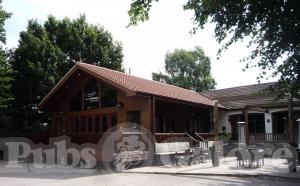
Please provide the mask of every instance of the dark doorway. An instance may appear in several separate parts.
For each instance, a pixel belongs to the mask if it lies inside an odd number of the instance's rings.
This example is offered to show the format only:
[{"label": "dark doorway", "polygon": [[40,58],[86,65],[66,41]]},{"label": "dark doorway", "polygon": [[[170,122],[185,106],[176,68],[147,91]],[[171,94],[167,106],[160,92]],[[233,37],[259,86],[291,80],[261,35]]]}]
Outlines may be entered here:
[{"label": "dark doorway", "polygon": [[264,113],[250,113],[248,117],[249,117],[248,122],[249,120],[249,132],[250,134],[265,133],[265,122]]},{"label": "dark doorway", "polygon": [[126,117],[126,121],[130,124],[130,128],[136,129],[139,128],[140,122],[140,111],[129,111],[128,113],[127,111]]},{"label": "dark doorway", "polygon": [[229,116],[229,120],[228,120],[231,126],[231,140],[238,140],[238,126],[237,122],[241,121],[241,119],[242,115],[240,114],[235,114],[237,115],[233,115]]}]

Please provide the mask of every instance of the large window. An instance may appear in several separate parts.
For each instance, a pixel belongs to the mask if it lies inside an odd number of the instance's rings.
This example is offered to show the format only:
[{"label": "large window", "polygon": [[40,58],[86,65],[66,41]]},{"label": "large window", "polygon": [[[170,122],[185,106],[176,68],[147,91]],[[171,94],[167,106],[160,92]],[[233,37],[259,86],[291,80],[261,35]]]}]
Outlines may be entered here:
[{"label": "large window", "polygon": [[102,99],[101,100],[101,107],[111,107],[116,106],[117,102],[117,92],[114,90],[104,85],[102,85],[101,90]]},{"label": "large window", "polygon": [[288,128],[288,112],[279,112],[275,113],[272,113],[272,117],[273,125],[272,123],[273,129],[273,133],[280,133],[282,134],[287,132]]},{"label": "large window", "polygon": [[140,111],[129,111],[131,112],[127,112],[127,119],[126,119],[127,121],[130,125],[130,127],[135,129],[139,127],[140,121]]},{"label": "large window", "polygon": [[265,121],[264,114],[256,114],[252,113],[254,114],[249,114],[249,133],[265,133]]},{"label": "large window", "polygon": [[[72,96],[70,103],[70,108],[71,112],[73,112],[85,110],[89,110],[96,109],[100,107],[104,108],[109,107],[115,107],[117,104],[117,91],[104,84],[99,85],[101,84],[96,80],[91,80],[93,81],[90,81],[86,84]],[[101,96],[101,99],[99,99],[99,96]]]},{"label": "large window", "polygon": [[99,85],[98,81],[91,81],[85,85],[84,90],[84,106],[85,110],[96,109],[94,108],[99,108]]},{"label": "large window", "polygon": [[76,93],[71,100],[71,111],[75,112],[76,111],[81,111],[82,109],[82,93],[81,88],[80,90],[76,92]]},{"label": "large window", "polygon": [[[81,134],[97,134],[106,132],[106,131],[112,127],[117,125],[117,117],[116,113],[106,113],[108,114],[82,116],[72,117],[70,119],[70,127],[68,131],[67,130],[68,133]],[[58,133],[60,133],[59,130]]]}]

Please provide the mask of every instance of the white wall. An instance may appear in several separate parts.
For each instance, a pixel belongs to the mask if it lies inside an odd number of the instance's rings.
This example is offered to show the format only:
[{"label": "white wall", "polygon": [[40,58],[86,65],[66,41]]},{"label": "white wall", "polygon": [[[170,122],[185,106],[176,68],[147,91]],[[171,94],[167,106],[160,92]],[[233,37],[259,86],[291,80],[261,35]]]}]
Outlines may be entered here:
[{"label": "white wall", "polygon": [[[221,132],[222,126],[226,126],[226,132],[231,133],[231,127],[229,122],[228,121],[230,115],[241,114],[242,114],[242,110],[239,110],[235,111],[220,111],[219,114],[219,129]],[[287,111],[287,107],[283,107],[281,108],[271,108],[267,110],[270,112],[266,113],[265,114],[265,132],[268,133],[272,133],[272,113],[282,111]],[[294,110],[300,110],[300,106],[296,106],[298,107],[294,107]],[[248,112],[251,113],[258,113],[260,112],[250,111]]]},{"label": "white wall", "polygon": [[269,110],[269,113],[266,113],[264,114],[265,118],[265,133],[273,133],[272,120],[272,114]]},{"label": "white wall", "polygon": [[231,126],[228,120],[230,115],[240,114],[243,112],[240,110],[238,111],[220,111],[219,114],[219,130],[221,131],[223,126],[227,127],[226,128],[226,132],[231,133]]}]

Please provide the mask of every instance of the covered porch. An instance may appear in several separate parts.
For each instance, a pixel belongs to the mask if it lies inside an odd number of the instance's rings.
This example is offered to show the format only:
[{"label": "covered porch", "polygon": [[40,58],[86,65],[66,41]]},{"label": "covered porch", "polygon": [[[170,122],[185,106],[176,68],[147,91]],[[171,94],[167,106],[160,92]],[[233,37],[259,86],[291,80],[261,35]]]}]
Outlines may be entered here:
[{"label": "covered porch", "polygon": [[199,144],[207,145],[207,141],[214,138],[215,134],[214,119],[213,107],[204,106],[177,102],[168,100],[160,99],[155,99],[153,106],[154,121],[154,125],[153,132],[155,136],[156,143],[180,142],[184,141],[188,142],[192,145]]},{"label": "covered porch", "polygon": [[[293,111],[292,121],[289,124],[288,110],[287,108],[273,109],[272,108],[266,109],[261,109],[255,108],[247,107],[239,113],[228,114],[228,121],[230,129],[230,137],[229,142],[234,143],[238,143],[240,128],[238,122],[245,121],[245,136],[247,144],[267,143],[278,144],[289,143],[289,140],[292,140],[293,144],[298,144],[298,136],[299,126],[296,121],[300,116],[300,111],[297,107]],[[289,127],[292,127],[293,129],[289,135]],[[292,139],[288,138],[292,135]]]}]

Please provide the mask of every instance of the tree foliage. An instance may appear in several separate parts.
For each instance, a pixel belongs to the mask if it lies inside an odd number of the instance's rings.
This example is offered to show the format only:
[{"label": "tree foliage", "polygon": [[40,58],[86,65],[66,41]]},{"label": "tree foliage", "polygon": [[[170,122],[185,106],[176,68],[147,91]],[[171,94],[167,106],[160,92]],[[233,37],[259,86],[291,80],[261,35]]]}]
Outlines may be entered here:
[{"label": "tree foliage", "polygon": [[4,26],[5,22],[11,15],[11,14],[2,9],[1,3],[2,5],[2,0],[0,0],[0,136],[2,136],[6,131],[8,127],[10,119],[8,109],[8,107],[12,99],[11,90],[10,92],[12,76],[12,71],[11,67],[8,62],[8,57],[7,52],[3,47],[3,46],[6,42],[6,38]]},{"label": "tree foliage", "polygon": [[10,65],[8,62],[8,57],[6,52],[2,49],[0,49],[0,109],[6,109],[11,101],[12,100],[11,89],[12,75],[13,73]]},{"label": "tree foliage", "polygon": [[210,59],[206,56],[205,56],[204,52],[201,48],[197,47],[193,51],[188,51],[181,49],[177,49],[171,53],[167,53],[165,59],[165,70],[166,74],[160,72],[158,73],[153,73],[152,76],[153,80],[154,80],[177,86],[184,88],[193,90],[198,92],[207,90],[214,89],[216,83],[212,76],[210,72],[211,68],[210,63]]},{"label": "tree foliage", "polygon": [[12,85],[12,92],[15,99],[13,103],[13,123],[12,132],[28,134],[38,131],[41,126],[41,119],[44,115],[39,114],[36,106],[42,99],[76,62],[83,62],[121,71],[122,69],[122,47],[120,43],[114,41],[110,33],[100,26],[92,25],[87,23],[85,16],[81,16],[77,19],[73,20],[66,18],[59,20],[50,15],[47,20],[42,24],[35,20],[29,20],[26,31],[20,32],[19,46],[11,53],[11,62],[14,73],[14,79]]},{"label": "tree foliage", "polygon": [[8,63],[8,58],[7,53],[3,48],[3,44],[7,43],[6,42],[6,36],[4,26],[5,22],[11,15],[11,14],[2,9],[1,3],[2,5],[2,0],[0,0],[0,109],[7,108],[8,103],[11,98],[10,91],[11,78],[11,74],[12,72],[9,64]]},{"label": "tree foliage", "polygon": [[[279,76],[279,90],[283,94],[287,92],[295,96],[299,97],[300,83],[300,62],[299,64],[300,54],[300,1],[296,0],[229,0],[188,0],[184,7],[185,10],[190,10],[194,12],[194,26],[193,30],[195,33],[198,28],[203,28],[207,22],[215,23],[215,37],[218,42],[223,44],[222,48],[219,50],[219,54],[226,49],[232,44],[247,37],[250,38],[249,46],[254,46],[254,50],[247,58],[243,59],[246,68],[253,66],[258,66],[261,70],[257,80],[266,77],[266,71],[270,70],[274,70],[273,76]],[[144,21],[148,19],[151,5],[154,2],[150,0],[133,0],[129,13],[131,24],[135,25],[140,21]],[[259,63],[253,63],[254,59],[259,59]]]}]

